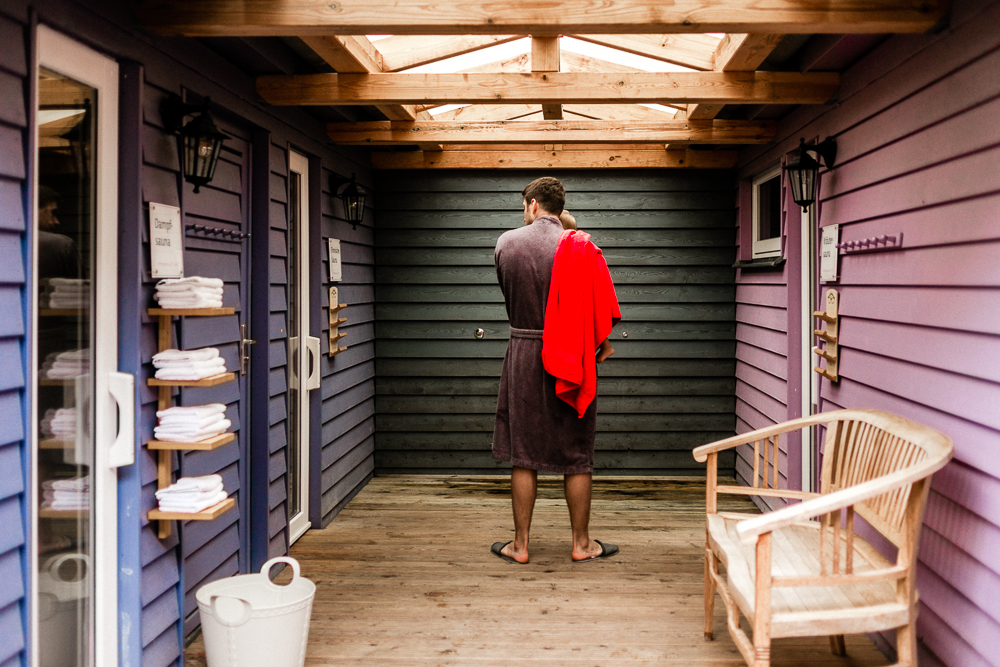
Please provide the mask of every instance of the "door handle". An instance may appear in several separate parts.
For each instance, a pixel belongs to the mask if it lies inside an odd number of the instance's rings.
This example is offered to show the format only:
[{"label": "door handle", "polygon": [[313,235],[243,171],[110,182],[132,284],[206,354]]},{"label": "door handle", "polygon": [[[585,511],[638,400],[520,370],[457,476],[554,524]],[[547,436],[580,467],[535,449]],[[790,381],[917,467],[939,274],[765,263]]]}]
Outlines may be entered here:
[{"label": "door handle", "polygon": [[320,369],[320,357],[321,353],[320,348],[321,343],[320,338],[309,336],[306,339],[306,346],[310,354],[310,358],[309,373],[305,383],[306,390],[320,389],[322,380]]},{"label": "door handle", "polygon": [[109,392],[116,402],[118,409],[118,432],[108,454],[108,462],[111,467],[121,467],[135,464],[135,380],[132,374],[120,372],[110,372],[108,379]]},{"label": "door handle", "polygon": [[250,360],[250,352],[249,347],[258,344],[256,340],[249,338],[249,325],[246,323],[240,323],[240,344],[239,348],[240,358],[240,372],[241,376],[246,376],[248,372],[248,368]]}]

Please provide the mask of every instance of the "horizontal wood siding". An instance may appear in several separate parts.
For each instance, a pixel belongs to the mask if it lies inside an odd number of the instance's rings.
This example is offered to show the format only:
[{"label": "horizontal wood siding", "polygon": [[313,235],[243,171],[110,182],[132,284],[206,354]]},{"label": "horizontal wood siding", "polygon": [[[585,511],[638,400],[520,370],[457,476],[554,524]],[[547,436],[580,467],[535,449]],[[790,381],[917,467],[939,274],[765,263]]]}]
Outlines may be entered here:
[{"label": "horizontal wood siding", "polygon": [[[375,355],[374,329],[375,309],[374,275],[374,236],[375,212],[372,206],[372,195],[368,196],[363,222],[355,227],[345,221],[342,200],[336,196],[336,187],[346,174],[340,165],[327,163],[322,170],[321,243],[322,268],[319,281],[322,310],[321,318],[322,426],[321,432],[320,513],[322,526],[327,525],[373,476],[375,465]],[[329,286],[328,246],[326,239],[330,237],[340,239],[343,280],[337,283],[340,303],[349,304],[336,315],[348,319],[338,330],[347,335],[338,342],[346,351],[329,357]],[[374,196],[383,196],[379,190]]]},{"label": "horizontal wood siding", "polygon": [[840,383],[821,382],[822,409],[866,407],[892,411],[938,429],[955,440],[955,460],[934,478],[919,551],[920,634],[925,654],[920,665],[997,665],[995,650],[1000,634],[1000,459],[995,455],[1000,442],[1000,327],[996,307],[1000,300],[1000,223],[1000,137],[996,121],[1000,107],[1000,2],[954,2],[951,27],[938,35],[892,38],[844,74],[839,103],[830,109],[797,112],[782,124],[777,147],[765,153],[748,151],[743,173],[752,173],[794,146],[800,136],[837,138],[838,165],[822,175],[820,225],[841,224],[841,241],[903,233],[902,250],[840,256],[840,295]]},{"label": "horizontal wood siding", "polygon": [[[732,259],[732,178],[727,172],[560,173],[568,189],[567,206],[606,254],[625,318],[611,335],[616,354],[601,368],[596,465],[600,472],[622,474],[698,474],[701,469],[690,456],[691,447],[733,434],[734,354],[736,332]],[[499,378],[510,330],[492,259],[498,235],[522,224],[521,190],[534,174],[394,173],[379,174],[379,217],[376,229],[376,464],[379,471],[394,473],[498,472],[505,467],[490,457]],[[473,338],[477,327],[486,331],[483,341]]]},{"label": "horizontal wood siding", "polygon": [[0,154],[0,255],[5,266],[0,274],[0,308],[5,315],[0,326],[0,364],[5,372],[0,386],[0,508],[0,638],[0,665],[27,665],[28,628],[27,623],[28,578],[27,525],[29,512],[28,441],[25,394],[29,348],[25,325],[27,309],[25,298],[27,277],[25,232],[27,218],[25,204],[28,196],[26,155],[28,150],[27,116],[28,64],[24,24],[0,16],[0,38],[5,46],[0,51],[0,132],[3,150]]}]

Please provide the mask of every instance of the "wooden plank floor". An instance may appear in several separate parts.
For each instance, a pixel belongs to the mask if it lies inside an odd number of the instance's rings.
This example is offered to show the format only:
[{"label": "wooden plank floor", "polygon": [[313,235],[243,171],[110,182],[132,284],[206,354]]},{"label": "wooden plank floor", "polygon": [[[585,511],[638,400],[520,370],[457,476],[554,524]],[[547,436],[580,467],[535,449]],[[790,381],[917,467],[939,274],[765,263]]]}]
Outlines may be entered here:
[{"label": "wooden plank floor", "polygon": [[[571,564],[568,515],[562,496],[561,477],[541,477],[533,525],[530,565],[518,566],[500,561],[487,551],[493,541],[513,539],[508,479],[492,477],[424,476],[377,476],[325,530],[311,530],[293,546],[292,555],[301,562],[303,573],[317,584],[306,665],[473,665],[478,666],[545,665],[614,666],[665,665],[737,667],[743,664],[726,630],[721,599],[716,602],[716,641],[703,640],[704,483],[639,477],[595,480],[591,536],[621,545],[622,553],[607,561]],[[864,635],[847,638],[848,657],[831,656],[828,639],[776,640],[771,664],[790,667],[884,665],[888,663]],[[187,648],[187,667],[205,665],[201,638]],[[725,500],[720,510],[752,511],[749,500]]]}]

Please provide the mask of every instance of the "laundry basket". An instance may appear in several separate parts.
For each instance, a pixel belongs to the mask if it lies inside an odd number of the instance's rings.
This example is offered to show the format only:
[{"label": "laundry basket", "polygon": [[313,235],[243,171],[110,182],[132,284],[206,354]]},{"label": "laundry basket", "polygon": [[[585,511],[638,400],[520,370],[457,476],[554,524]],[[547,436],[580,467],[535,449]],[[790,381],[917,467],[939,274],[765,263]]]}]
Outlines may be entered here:
[{"label": "laundry basket", "polygon": [[[265,562],[259,573],[234,576],[209,583],[197,590],[196,598],[200,611],[208,667],[303,667],[315,584],[301,576],[299,563],[294,558],[278,557]],[[279,563],[291,565],[293,577],[288,585],[277,585],[269,579],[270,568]]]}]

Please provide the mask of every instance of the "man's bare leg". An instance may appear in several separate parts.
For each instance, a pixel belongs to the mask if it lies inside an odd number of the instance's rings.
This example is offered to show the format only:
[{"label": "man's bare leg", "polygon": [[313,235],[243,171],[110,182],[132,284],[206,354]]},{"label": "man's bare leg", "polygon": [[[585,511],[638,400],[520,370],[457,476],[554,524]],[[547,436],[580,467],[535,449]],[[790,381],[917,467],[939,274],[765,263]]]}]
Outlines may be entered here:
[{"label": "man's bare leg", "polygon": [[502,549],[501,553],[521,563],[527,563],[529,559],[528,548],[530,528],[537,490],[537,471],[530,469],[513,467],[511,475],[512,504],[515,528],[515,540]]},{"label": "man's bare leg", "polygon": [[564,475],[564,492],[570,515],[573,541],[572,558],[578,560],[600,555],[602,551],[601,545],[589,538],[589,524],[591,504],[592,478],[592,473],[582,473]]}]

